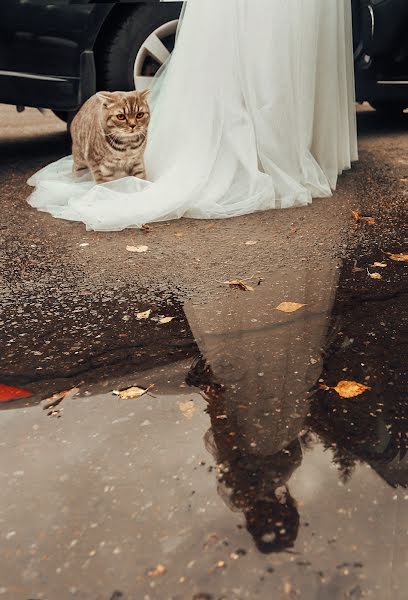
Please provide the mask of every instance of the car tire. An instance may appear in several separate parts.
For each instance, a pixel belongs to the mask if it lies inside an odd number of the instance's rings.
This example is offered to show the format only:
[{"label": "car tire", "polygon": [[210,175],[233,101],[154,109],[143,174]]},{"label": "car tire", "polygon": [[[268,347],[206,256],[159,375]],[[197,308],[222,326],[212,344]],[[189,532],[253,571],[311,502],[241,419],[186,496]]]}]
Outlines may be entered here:
[{"label": "car tire", "polygon": [[113,29],[105,40],[104,47],[101,51],[101,56],[97,57],[98,79],[98,88],[110,91],[129,91],[135,88],[134,72],[136,59],[140,49],[152,33],[165,24],[179,18],[182,3],[176,2],[166,4],[142,4],[125,16]]},{"label": "car tire", "polygon": [[370,101],[370,105],[378,112],[386,116],[397,116],[403,113],[403,112],[408,106],[408,102],[388,101]]}]

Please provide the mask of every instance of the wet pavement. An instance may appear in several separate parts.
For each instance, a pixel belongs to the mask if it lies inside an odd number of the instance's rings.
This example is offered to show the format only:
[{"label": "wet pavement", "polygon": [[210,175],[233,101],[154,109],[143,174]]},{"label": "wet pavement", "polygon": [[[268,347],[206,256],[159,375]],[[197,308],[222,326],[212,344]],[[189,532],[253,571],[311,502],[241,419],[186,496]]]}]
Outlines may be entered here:
[{"label": "wet pavement", "polygon": [[[408,386],[406,360],[408,352],[406,263],[393,261],[389,253],[405,252],[408,158],[404,148],[406,121],[383,124],[373,112],[360,115],[362,161],[341,180],[338,196],[304,210],[282,211],[211,225],[189,221],[155,229],[151,233],[85,234],[75,225],[54,221],[6,198],[12,208],[3,233],[3,248],[0,383],[22,386],[34,393],[31,398],[0,404],[0,524],[0,597],[12,600],[341,600],[405,600],[408,581]],[[16,195],[23,198],[26,159],[14,155],[2,163],[5,178],[15,172]],[[42,409],[43,398],[77,384],[80,393],[61,402],[53,415]],[[121,251],[131,237],[150,245],[144,266]],[[359,396],[344,399],[332,388],[345,379],[368,386]],[[155,387],[140,398],[124,400],[111,392],[132,385]],[[253,290],[234,289],[220,282],[240,276]],[[351,208],[375,219],[374,225],[352,219]],[[52,146],[43,139],[44,153],[34,161],[49,160]],[[297,303],[294,313],[277,309],[283,301]],[[148,319],[137,318],[137,312],[152,309]],[[11,149],[6,140],[0,150]]]}]

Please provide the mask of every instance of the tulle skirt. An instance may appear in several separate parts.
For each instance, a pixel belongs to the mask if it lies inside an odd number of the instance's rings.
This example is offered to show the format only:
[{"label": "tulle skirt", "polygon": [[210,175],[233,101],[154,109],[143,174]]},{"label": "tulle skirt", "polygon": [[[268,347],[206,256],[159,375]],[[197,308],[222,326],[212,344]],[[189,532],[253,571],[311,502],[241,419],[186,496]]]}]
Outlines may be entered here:
[{"label": "tulle skirt", "polygon": [[315,197],[328,197],[336,187],[338,175],[357,158],[357,149],[351,11],[350,0],[188,0],[173,56],[154,84],[152,95],[152,118],[146,155],[148,182],[129,177],[97,186],[88,172],[77,178],[71,174],[72,158],[68,157],[49,165],[33,176],[28,183],[36,188],[28,200],[31,205],[56,217],[84,222],[88,230],[120,230],[158,221],[188,217],[206,219],[231,217],[268,209],[307,205]]}]

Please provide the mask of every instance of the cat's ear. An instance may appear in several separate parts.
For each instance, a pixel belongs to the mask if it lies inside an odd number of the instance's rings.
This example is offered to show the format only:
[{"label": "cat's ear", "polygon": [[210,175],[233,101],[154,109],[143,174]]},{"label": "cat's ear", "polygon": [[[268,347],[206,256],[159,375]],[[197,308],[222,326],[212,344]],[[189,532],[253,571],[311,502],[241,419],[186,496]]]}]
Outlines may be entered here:
[{"label": "cat's ear", "polygon": [[147,89],[140,93],[141,98],[145,100],[150,95],[151,91],[150,89]]},{"label": "cat's ear", "polygon": [[112,92],[100,91],[102,92],[97,92],[96,96],[102,101],[105,102],[111,102],[113,99],[113,94]]}]

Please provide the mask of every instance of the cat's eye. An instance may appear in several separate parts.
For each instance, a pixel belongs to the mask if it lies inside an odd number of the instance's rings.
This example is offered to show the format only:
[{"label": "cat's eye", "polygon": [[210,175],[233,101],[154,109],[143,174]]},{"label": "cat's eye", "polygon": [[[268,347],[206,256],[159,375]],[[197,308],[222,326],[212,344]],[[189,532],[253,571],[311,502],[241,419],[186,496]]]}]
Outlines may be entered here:
[{"label": "cat's eye", "polygon": [[118,114],[117,115],[117,119],[121,121],[125,120],[125,118],[126,118],[124,114],[120,113]]},{"label": "cat's eye", "polygon": [[143,112],[139,112],[136,117],[138,119],[142,119],[144,117],[145,113]]}]

